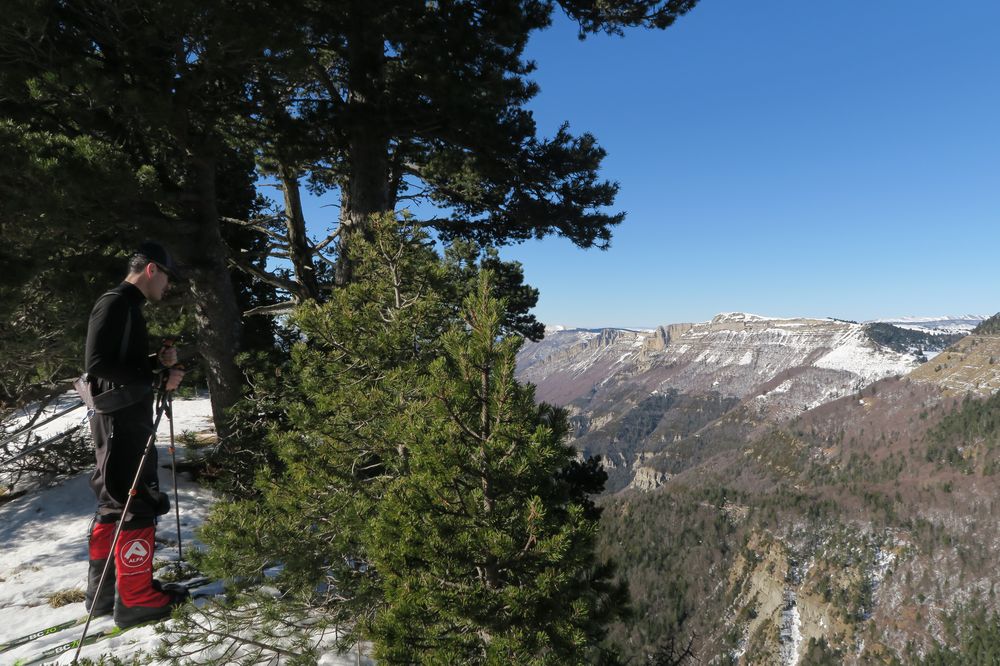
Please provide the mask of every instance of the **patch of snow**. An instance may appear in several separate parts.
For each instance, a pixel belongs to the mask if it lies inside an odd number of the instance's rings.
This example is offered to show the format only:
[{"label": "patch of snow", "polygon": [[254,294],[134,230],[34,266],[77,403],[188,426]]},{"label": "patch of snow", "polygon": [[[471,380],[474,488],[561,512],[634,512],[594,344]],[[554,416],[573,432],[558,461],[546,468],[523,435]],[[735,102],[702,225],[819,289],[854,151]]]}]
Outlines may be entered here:
[{"label": "patch of snow", "polygon": [[[47,601],[51,595],[69,590],[83,591],[86,586],[88,554],[86,541],[96,503],[89,485],[89,471],[0,504],[0,643],[63,622],[87,616],[82,601],[52,608]],[[82,648],[81,657],[98,661],[103,654],[127,659],[138,652],[153,655],[161,639],[154,626],[135,628],[122,635]],[[181,512],[181,534],[185,548],[195,543],[194,530],[205,520],[215,499],[212,492],[180,475],[177,487]],[[174,428],[176,436],[186,431],[201,432],[212,427],[210,400],[206,397],[193,400],[176,399],[174,403]],[[49,635],[3,654],[1,663],[13,663],[31,658],[50,648],[80,638],[82,625]],[[358,655],[326,654],[318,662],[327,666],[348,666],[359,663]],[[54,434],[79,423],[82,416],[78,410],[43,429]],[[158,534],[172,543],[176,538],[176,526],[172,512],[159,523]],[[167,425],[163,422],[157,443],[160,465],[169,464]],[[177,558],[175,546],[157,543],[156,562],[168,564]],[[114,625],[110,615],[93,619],[88,633],[111,629]],[[161,488],[173,498],[172,479],[168,470],[160,469]],[[70,664],[75,651],[71,649],[46,664]],[[198,589],[200,594],[223,594],[222,582]],[[185,449],[178,446],[178,455],[183,457]],[[362,657],[365,664],[372,664],[372,660]]]},{"label": "patch of snow", "polygon": [[793,666],[799,662],[799,654],[803,641],[801,630],[801,618],[797,608],[795,591],[788,590],[785,594],[785,607],[781,614],[779,658],[784,666]]},{"label": "patch of snow", "polygon": [[878,351],[866,340],[860,326],[853,326],[835,342],[832,350],[814,362],[814,367],[851,372],[863,379],[867,383],[886,376],[905,374],[918,365],[912,357],[892,352]]},{"label": "patch of snow", "polygon": [[634,352],[626,352],[620,356],[614,364],[615,365],[623,363],[626,359],[633,355]]},{"label": "patch of snow", "polygon": [[739,663],[741,659],[745,654],[749,644],[749,638],[746,634],[749,632],[744,632],[744,634],[741,638],[737,646],[731,654],[734,662]]},{"label": "patch of snow", "polygon": [[[51,422],[16,436],[8,447],[7,453],[14,454],[25,448],[47,438],[86,424],[86,412],[79,399],[74,392],[68,392],[57,399],[43,410],[35,422],[40,423],[46,419],[78,405],[78,407]],[[12,433],[29,422],[35,415],[37,406],[33,405],[18,410],[11,414],[0,435],[0,439],[6,439],[8,433]]]},{"label": "patch of snow", "polygon": [[789,379],[784,381],[772,390],[767,392],[769,394],[774,393],[778,394],[783,393],[787,393],[791,388],[793,384],[792,380]]},{"label": "patch of snow", "polygon": [[[51,487],[14,499],[0,507],[0,639],[17,637],[59,622],[86,615],[82,602],[51,609],[46,600],[55,593],[72,589],[85,590],[88,558],[86,540],[96,503],[89,485],[89,473],[85,472]],[[181,533],[185,543],[192,543],[194,526],[204,521],[213,499],[211,493],[197,484],[179,478],[177,487],[182,515]],[[107,652],[122,656],[137,650],[153,651],[157,642],[155,629],[148,627],[133,630],[119,638],[85,647],[80,655],[94,659]],[[174,428],[177,435],[187,430],[201,431],[211,424],[211,409],[209,399],[174,401]],[[81,626],[30,643],[9,653],[10,659],[27,658],[80,635]],[[166,423],[162,423],[158,446],[161,463],[169,460],[165,442]],[[113,628],[113,620],[108,616],[94,619],[90,632]],[[168,539],[176,535],[176,524],[171,520],[160,523],[159,533]],[[176,553],[160,546],[157,553],[158,560],[176,560]],[[170,474],[160,471],[161,483],[173,500]],[[65,419],[78,422],[81,416],[76,412],[53,423],[66,427]],[[70,663],[72,651],[51,663]]]},{"label": "patch of snow", "polygon": [[776,321],[789,321],[793,318],[782,318],[765,316],[741,312],[725,312],[717,314],[711,321],[711,323],[738,322],[753,322]]},{"label": "patch of snow", "polygon": [[873,595],[878,592],[879,587],[887,574],[891,566],[896,561],[896,553],[878,547],[875,552],[875,558],[874,567],[871,573],[872,589]]}]

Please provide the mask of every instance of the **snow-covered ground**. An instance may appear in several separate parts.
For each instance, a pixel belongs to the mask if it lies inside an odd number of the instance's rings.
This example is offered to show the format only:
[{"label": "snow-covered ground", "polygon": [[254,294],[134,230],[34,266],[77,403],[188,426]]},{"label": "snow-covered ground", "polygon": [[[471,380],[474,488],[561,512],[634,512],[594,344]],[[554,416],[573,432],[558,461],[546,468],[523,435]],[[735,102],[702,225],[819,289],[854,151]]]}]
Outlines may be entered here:
[{"label": "snow-covered ground", "polygon": [[[57,593],[85,589],[87,568],[87,534],[96,504],[88,483],[89,471],[71,478],[60,480],[0,506],[0,643],[58,623],[87,615],[82,601],[55,608],[49,606],[49,598]],[[181,509],[181,533],[185,543],[192,544],[194,527],[203,521],[212,503],[211,492],[185,479],[179,477],[177,490]],[[155,629],[144,627],[82,649],[81,656],[95,658],[105,653],[123,657],[141,650],[152,652],[156,643]],[[174,435],[187,431],[200,432],[211,428],[211,413],[208,399],[174,401]],[[0,656],[0,663],[11,663],[32,657],[50,648],[80,636],[83,627],[74,627],[38,640]],[[171,547],[157,543],[156,560],[176,560],[176,524],[172,513],[163,518],[157,530],[157,539],[169,540]],[[167,448],[168,422],[163,419],[157,444],[160,464],[169,468],[160,470],[161,485],[174,501]],[[54,434],[80,424],[84,414],[81,408],[40,429],[39,435]],[[112,628],[114,623],[109,615],[92,621],[89,633]],[[75,650],[50,663],[71,663]],[[54,411],[72,402],[65,400],[54,406]],[[183,457],[183,448],[178,447],[178,453]]]},{"label": "snow-covered ground", "polygon": [[[85,589],[87,568],[87,534],[95,507],[94,496],[88,486],[89,470],[71,478],[61,479],[0,505],[0,644],[62,622],[86,616],[83,602],[52,608],[48,598],[57,593]],[[186,478],[179,477],[177,487],[181,512],[181,532],[185,548],[193,543],[195,528],[203,522],[214,500],[211,492]],[[159,640],[154,627],[142,627],[83,648],[80,656],[97,660],[103,653],[124,658],[141,651],[152,656]],[[186,431],[203,432],[211,429],[211,410],[208,398],[174,401],[174,430],[177,437]],[[0,654],[0,664],[14,664],[20,659],[30,659],[50,648],[78,638],[83,630],[81,625],[36,640],[22,647]],[[159,563],[177,561],[176,524],[172,510],[158,525],[156,558]],[[173,498],[168,441],[168,424],[165,418],[160,426],[158,442],[161,488]],[[77,410],[44,427],[45,433],[55,434],[79,424],[84,415],[82,410]],[[319,663],[329,666],[358,664],[357,655],[331,655],[323,656]],[[89,634],[114,627],[110,615],[93,619]],[[48,664],[71,664],[75,650],[70,650]],[[198,589],[198,594],[222,593],[221,583]],[[50,409],[53,413],[73,402],[68,398]],[[178,444],[177,455],[184,456],[184,448]],[[362,657],[362,663],[371,664],[370,660]]]},{"label": "snow-covered ground", "polygon": [[855,325],[840,335],[835,342],[831,351],[813,363],[814,367],[846,371],[858,376],[865,385],[887,376],[906,374],[917,365],[912,355],[901,354],[887,350],[876,349],[867,338],[860,326]]}]

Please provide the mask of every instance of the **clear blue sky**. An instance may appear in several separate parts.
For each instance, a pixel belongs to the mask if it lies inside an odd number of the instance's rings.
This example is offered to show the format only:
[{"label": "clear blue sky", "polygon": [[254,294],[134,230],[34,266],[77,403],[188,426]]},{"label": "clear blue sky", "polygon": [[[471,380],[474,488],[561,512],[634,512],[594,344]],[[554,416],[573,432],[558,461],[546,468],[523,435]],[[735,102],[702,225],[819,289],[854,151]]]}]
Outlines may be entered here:
[{"label": "clear blue sky", "polygon": [[[607,251],[582,250],[557,237],[505,248],[501,256],[523,262],[527,281],[542,291],[535,315],[546,324],[574,326],[642,326],[707,320],[719,312],[743,311],[772,316],[829,316],[858,320],[902,315],[994,314],[1000,306],[1000,0],[962,0],[946,3],[923,0],[705,0],[667,31],[631,30],[624,37],[594,36],[579,42],[574,25],[560,15],[552,27],[533,36],[527,53],[539,66],[532,77],[542,89],[531,105],[542,135],[549,136],[566,120],[574,133],[592,132],[608,152],[601,175],[621,184],[616,209],[628,213]],[[314,199],[306,210],[313,224],[337,216]]]},{"label": "clear blue sky", "polygon": [[547,323],[580,326],[633,325],[705,320],[722,311],[745,311],[774,316],[832,316],[861,320],[882,316],[995,313],[1000,308],[1000,3],[994,0],[926,1],[705,0],[667,31],[630,31],[622,38],[599,36],[578,42],[574,26],[564,19],[534,37],[529,46],[541,92],[532,105],[541,133],[548,135],[565,119],[574,132],[592,131],[608,153],[602,175],[621,184],[617,208],[628,213],[608,251],[583,251],[556,237],[516,246],[501,253],[524,264],[527,280],[542,291],[536,316]]}]

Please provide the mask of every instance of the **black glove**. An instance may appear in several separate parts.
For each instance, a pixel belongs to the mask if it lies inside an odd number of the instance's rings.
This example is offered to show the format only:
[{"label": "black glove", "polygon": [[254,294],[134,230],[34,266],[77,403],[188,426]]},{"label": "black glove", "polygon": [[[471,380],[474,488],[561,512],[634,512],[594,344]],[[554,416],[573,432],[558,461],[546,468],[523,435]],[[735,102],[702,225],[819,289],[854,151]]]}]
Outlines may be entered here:
[{"label": "black glove", "polygon": [[164,583],[154,578],[151,585],[158,591],[172,595],[177,602],[185,600],[190,597],[190,592],[187,587],[180,583],[172,582]]},{"label": "black glove", "polygon": [[155,503],[155,515],[160,516],[169,513],[171,506],[167,494],[152,489],[150,492],[152,498]]}]

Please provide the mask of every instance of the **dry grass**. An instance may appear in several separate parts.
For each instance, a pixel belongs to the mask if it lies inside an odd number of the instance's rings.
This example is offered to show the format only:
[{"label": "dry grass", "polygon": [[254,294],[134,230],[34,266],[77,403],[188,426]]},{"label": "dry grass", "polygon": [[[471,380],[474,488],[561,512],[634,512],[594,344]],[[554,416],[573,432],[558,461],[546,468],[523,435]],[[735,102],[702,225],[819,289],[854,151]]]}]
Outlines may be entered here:
[{"label": "dry grass", "polygon": [[956,343],[910,374],[909,377],[915,381],[937,384],[950,394],[960,396],[971,393],[983,396],[988,396],[1000,389],[1000,337],[994,336],[970,335]]},{"label": "dry grass", "polygon": [[83,602],[85,599],[85,592],[79,589],[74,588],[55,593],[48,598],[49,605],[53,608],[58,608],[73,603]]},{"label": "dry grass", "polygon": [[197,432],[186,430],[176,436],[177,443],[193,450],[197,450],[216,445],[218,441],[217,437],[213,431],[205,431]]}]

